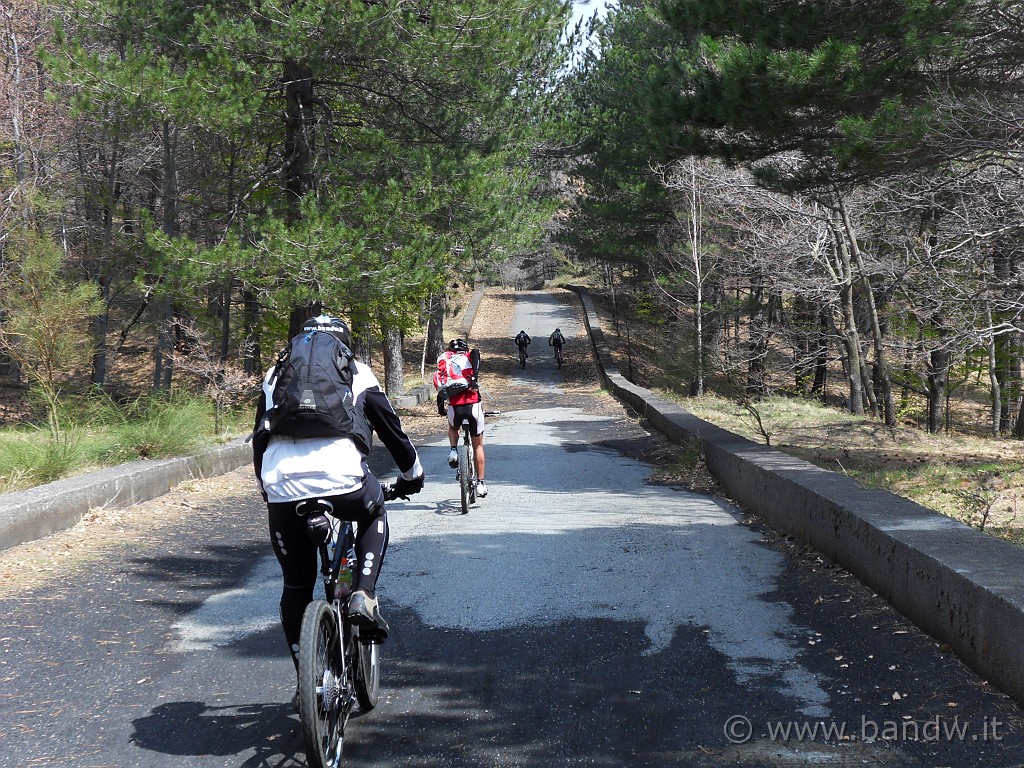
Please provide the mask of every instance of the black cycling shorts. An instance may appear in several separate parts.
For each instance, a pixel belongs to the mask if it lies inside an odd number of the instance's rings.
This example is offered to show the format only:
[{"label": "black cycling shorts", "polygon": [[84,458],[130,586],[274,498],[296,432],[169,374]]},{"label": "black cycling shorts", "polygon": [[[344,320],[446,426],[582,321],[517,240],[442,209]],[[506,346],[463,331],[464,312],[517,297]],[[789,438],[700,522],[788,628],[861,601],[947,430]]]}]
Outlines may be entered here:
[{"label": "black cycling shorts", "polygon": [[469,421],[470,429],[470,434],[474,436],[480,436],[484,434],[484,415],[481,401],[473,404],[459,405],[454,406],[450,404],[447,409],[447,414],[449,425],[454,428],[461,430],[462,421],[465,419]]}]

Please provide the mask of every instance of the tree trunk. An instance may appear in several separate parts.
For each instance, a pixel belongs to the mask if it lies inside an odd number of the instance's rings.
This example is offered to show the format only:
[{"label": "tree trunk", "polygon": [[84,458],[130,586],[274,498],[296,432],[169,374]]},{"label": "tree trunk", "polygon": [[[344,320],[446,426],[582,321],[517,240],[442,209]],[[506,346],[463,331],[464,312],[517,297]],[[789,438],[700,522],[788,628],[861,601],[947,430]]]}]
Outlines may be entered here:
[{"label": "tree trunk", "polygon": [[704,339],[704,327],[703,322],[704,318],[703,295],[702,287],[698,280],[697,293],[694,306],[695,343],[694,356],[694,376],[691,386],[690,395],[699,397],[705,395],[705,362]]},{"label": "tree trunk", "polygon": [[17,33],[17,27],[13,22],[6,31],[11,43],[10,57],[6,68],[10,74],[12,85],[10,92],[9,110],[12,126],[12,144],[14,159],[15,180],[19,186],[25,182],[26,176],[25,149],[23,143],[21,125],[22,112],[20,100],[25,88],[22,82],[19,35]]},{"label": "tree trunk", "polygon": [[244,322],[243,339],[243,366],[246,373],[252,374],[262,372],[262,351],[259,330],[259,304],[256,295],[250,290],[245,290],[242,297]]},{"label": "tree trunk", "polygon": [[390,398],[404,393],[404,378],[402,348],[403,335],[400,329],[384,321],[382,325],[383,357],[384,365],[384,388]]},{"label": "tree trunk", "polygon": [[447,298],[444,293],[436,293],[429,296],[426,303],[426,316],[427,322],[423,345],[421,363],[421,382],[430,382],[436,361],[444,351],[445,343],[443,332],[444,318],[446,314]]},{"label": "tree trunk", "polygon": [[816,305],[797,295],[793,300],[792,321],[793,345],[796,352],[793,374],[796,391],[802,396],[807,397],[812,394],[812,384],[815,376],[818,353],[816,336],[819,313]]},{"label": "tree trunk", "polygon": [[886,361],[883,336],[871,283],[864,264],[863,255],[859,247],[855,231],[844,203],[840,197],[838,202],[852,257],[856,265],[865,290],[875,354],[875,363],[878,380],[882,392],[884,423],[891,427],[896,426],[896,412],[890,377]]},{"label": "tree trunk", "polygon": [[824,402],[826,398],[827,374],[828,370],[829,320],[827,308],[823,305],[819,305],[817,316],[818,320],[818,331],[816,339],[816,353],[814,368],[814,375],[811,394],[816,395]]},{"label": "tree trunk", "polygon": [[701,225],[701,215],[696,176],[696,160],[691,156],[690,163],[690,212],[688,233],[690,238],[691,256],[693,266],[695,295],[693,311],[695,329],[694,370],[694,378],[691,385],[691,394],[698,397],[705,395],[705,375],[704,330],[704,286],[705,276],[703,268],[703,255]]},{"label": "tree trunk", "polygon": [[864,415],[864,385],[860,338],[857,328],[854,298],[852,270],[848,251],[838,238],[839,234],[833,226],[833,243],[834,277],[838,282],[840,310],[843,325],[839,335],[847,358],[844,371],[848,381],[849,397],[849,411],[855,415]]},{"label": "tree trunk", "polygon": [[927,377],[928,391],[928,413],[927,426],[929,433],[936,434],[942,431],[945,422],[944,412],[948,383],[948,375],[951,358],[951,354],[948,349],[941,348],[930,351]]},{"label": "tree trunk", "polygon": [[610,292],[612,319],[613,328],[617,336],[621,334],[619,327],[619,317],[616,287],[613,271],[613,266],[609,263],[605,263],[605,280]]},{"label": "tree trunk", "polygon": [[353,346],[356,357],[367,365],[372,367],[373,363],[372,358],[373,349],[370,337],[367,333],[353,331]]},{"label": "tree trunk", "polygon": [[230,334],[231,300],[233,280],[229,275],[225,280],[222,288],[221,309],[220,356],[220,362],[223,364],[227,362],[230,354]]},{"label": "tree trunk", "polygon": [[1019,359],[1016,353],[1016,334],[1010,333],[1004,333],[997,335],[994,342],[996,361],[996,373],[999,383],[1001,404],[999,429],[1001,434],[1007,433],[1012,427],[1014,408],[1014,400],[1019,388],[1020,373],[1019,368]]},{"label": "tree trunk", "polygon": [[[100,234],[99,242],[95,244],[94,265],[90,265],[90,271],[99,287],[105,303],[105,310],[102,316],[95,319],[92,326],[94,344],[90,376],[92,385],[101,389],[105,386],[105,378],[107,374],[106,336],[109,311],[107,304],[110,297],[110,287],[112,280],[110,258],[113,240],[114,218],[113,212],[117,195],[120,163],[120,135],[115,123],[114,140],[106,170],[106,176],[101,205],[97,207],[87,206],[86,211],[91,209],[96,219]],[[81,170],[84,177],[85,167],[80,158]]]},{"label": "tree trunk", "polygon": [[[286,220],[290,223],[296,223],[301,217],[301,199],[312,189],[311,154],[308,140],[309,110],[313,102],[312,72],[309,66],[290,59],[285,61],[283,74],[286,102],[283,168]],[[289,326],[289,339],[298,334],[305,320],[320,313],[322,307],[319,296],[313,296],[311,304],[295,305],[290,309]]]},{"label": "tree trunk", "polygon": [[[164,283],[165,294],[159,304],[160,310],[158,321],[158,341],[155,351],[154,380],[154,390],[160,392],[170,392],[173,375],[173,363],[172,358],[174,346],[173,329],[174,299],[170,292],[169,284]],[[178,214],[177,203],[177,192],[176,149],[177,129],[170,126],[169,122],[164,121],[163,128],[164,172],[162,196],[163,211],[162,232],[170,238],[176,234]]]},{"label": "tree trunk", "polygon": [[997,437],[1001,434],[1003,406],[1002,387],[999,374],[997,337],[993,331],[993,316],[990,302],[987,298],[984,302],[984,309],[987,326],[990,330],[986,345],[988,374],[990,386],[991,400],[991,433],[993,437]]},{"label": "tree trunk", "polygon": [[107,348],[106,339],[109,327],[110,279],[106,278],[99,281],[100,294],[103,301],[103,311],[94,317],[92,323],[92,334],[94,347],[92,356],[90,380],[92,385],[100,389],[104,389],[107,372]]},{"label": "tree trunk", "polygon": [[312,188],[311,157],[307,129],[310,117],[308,112],[313,102],[312,72],[309,66],[292,60],[286,60],[284,66],[286,106],[286,129],[284,149],[284,177],[288,208],[293,221],[297,219],[301,198]]},{"label": "tree trunk", "polygon": [[755,400],[760,400],[767,396],[767,389],[765,375],[765,359],[767,355],[769,330],[763,298],[763,291],[759,284],[759,280],[756,280],[752,297],[752,311],[750,319],[748,372],[745,392],[748,397]]},{"label": "tree trunk", "polygon": [[[1020,410],[1022,399],[1021,374],[1021,335],[1017,332],[1006,333],[1008,340],[1005,351],[1006,356],[1005,365],[1006,373],[1005,377],[1004,400],[1006,404],[1004,410],[1008,410],[1009,414],[1015,414]],[[1016,422],[1012,415],[1008,415],[1001,430],[1005,433],[1016,428]]]},{"label": "tree trunk", "polygon": [[[994,360],[990,360],[990,365],[994,364],[998,391],[996,397],[999,407],[996,428],[998,434],[1004,434],[1010,427],[1011,363],[1012,353],[1012,338],[1010,334],[999,334],[990,339],[990,359],[994,354]],[[995,247],[992,253],[992,267],[995,284],[1005,289],[1011,282],[1013,275],[1012,258],[1005,247]],[[1004,316],[996,317],[992,315],[991,306],[986,300],[986,310],[989,328],[994,328],[994,322],[1003,322]]]},{"label": "tree trunk", "polygon": [[1014,437],[1020,440],[1024,440],[1024,399],[1022,399],[1020,409],[1018,413],[1016,422],[1014,426],[1013,433]]},{"label": "tree trunk", "polygon": [[426,339],[426,349],[425,353],[426,361],[432,365],[443,352],[446,345],[444,337],[444,319],[447,313],[448,301],[447,296],[443,293],[439,293],[429,296],[427,312],[428,316]]},{"label": "tree trunk", "polygon": [[322,311],[322,304],[318,302],[312,304],[292,307],[289,316],[289,323],[288,340],[300,334],[305,323],[308,319],[320,315]]},{"label": "tree trunk", "polygon": [[703,324],[704,336],[703,344],[705,357],[705,367],[717,360],[723,339],[726,334],[725,321],[721,308],[725,293],[722,284],[716,280],[710,280],[705,291],[705,319]]}]

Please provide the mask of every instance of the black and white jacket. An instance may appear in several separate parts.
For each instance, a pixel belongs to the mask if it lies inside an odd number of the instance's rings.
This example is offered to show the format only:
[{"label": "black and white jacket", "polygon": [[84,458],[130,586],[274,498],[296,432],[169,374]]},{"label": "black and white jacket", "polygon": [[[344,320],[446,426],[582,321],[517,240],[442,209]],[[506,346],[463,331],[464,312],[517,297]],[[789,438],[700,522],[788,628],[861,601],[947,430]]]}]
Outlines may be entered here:
[{"label": "black and white jacket", "polygon": [[[361,488],[365,474],[369,474],[365,455],[352,439],[335,437],[317,438],[296,438],[276,434],[260,440],[258,428],[253,442],[255,472],[266,501],[273,503],[298,501],[303,499],[344,494]],[[367,421],[394,459],[403,479],[412,480],[424,475],[414,446],[404,431],[398,416],[369,366],[354,360],[355,371],[352,386],[356,407],[362,409]],[[260,424],[266,411],[271,407],[275,378],[273,366],[264,377],[263,394],[257,408],[256,425]]]}]

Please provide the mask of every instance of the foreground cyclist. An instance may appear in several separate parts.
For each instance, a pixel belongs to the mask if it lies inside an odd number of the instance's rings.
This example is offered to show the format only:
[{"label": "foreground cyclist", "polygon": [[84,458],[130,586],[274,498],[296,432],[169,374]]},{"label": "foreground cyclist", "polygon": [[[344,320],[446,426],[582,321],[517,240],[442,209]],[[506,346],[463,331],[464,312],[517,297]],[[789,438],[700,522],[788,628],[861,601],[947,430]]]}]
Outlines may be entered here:
[{"label": "foreground cyclist", "polygon": [[485,454],[483,445],[484,417],[477,378],[480,360],[479,349],[470,351],[466,340],[460,338],[450,341],[447,350],[438,357],[433,383],[438,390],[446,389],[448,396],[447,415],[450,450],[448,458],[449,467],[458,467],[458,455],[457,448],[462,420],[468,418],[473,449],[477,480],[476,491],[480,498],[487,497],[488,490],[484,482],[485,466]]},{"label": "foreground cyclist", "polygon": [[[268,371],[264,379],[253,438],[255,472],[268,508],[270,538],[284,578],[280,609],[282,627],[296,668],[303,611],[312,599],[317,577],[317,542],[311,539],[310,530],[322,529],[324,541],[329,534],[327,519],[308,521],[295,512],[297,502],[307,499],[325,499],[333,505],[335,517],[356,522],[355,550],[359,566],[348,608],[351,620],[383,639],[389,630],[379,611],[376,587],[390,535],[381,484],[366,465],[372,428],[395,460],[400,473],[394,489],[399,497],[419,492],[424,485],[424,474],[416,451],[370,367],[354,359],[340,369],[349,371],[351,381],[340,384],[346,415],[354,420],[350,435],[296,437],[283,432],[312,431],[286,428],[286,417],[274,415],[283,410],[279,378],[286,378],[288,365],[283,352],[280,361]],[[305,322],[302,335],[295,337],[291,349],[300,341],[315,347],[318,334],[326,334],[338,340],[351,358],[351,334],[345,321],[322,314]],[[344,407],[335,402],[336,411]]]}]

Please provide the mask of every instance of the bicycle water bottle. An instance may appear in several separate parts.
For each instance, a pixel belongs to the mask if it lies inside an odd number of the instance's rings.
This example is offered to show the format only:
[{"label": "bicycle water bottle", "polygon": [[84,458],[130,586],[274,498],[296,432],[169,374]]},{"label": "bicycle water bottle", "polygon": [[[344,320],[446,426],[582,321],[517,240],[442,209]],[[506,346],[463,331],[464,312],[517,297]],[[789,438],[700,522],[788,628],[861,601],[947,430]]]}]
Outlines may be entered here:
[{"label": "bicycle water bottle", "polygon": [[338,581],[339,585],[343,585],[346,589],[350,589],[352,585],[352,566],[356,558],[354,545],[344,554],[341,560],[338,576]]}]

